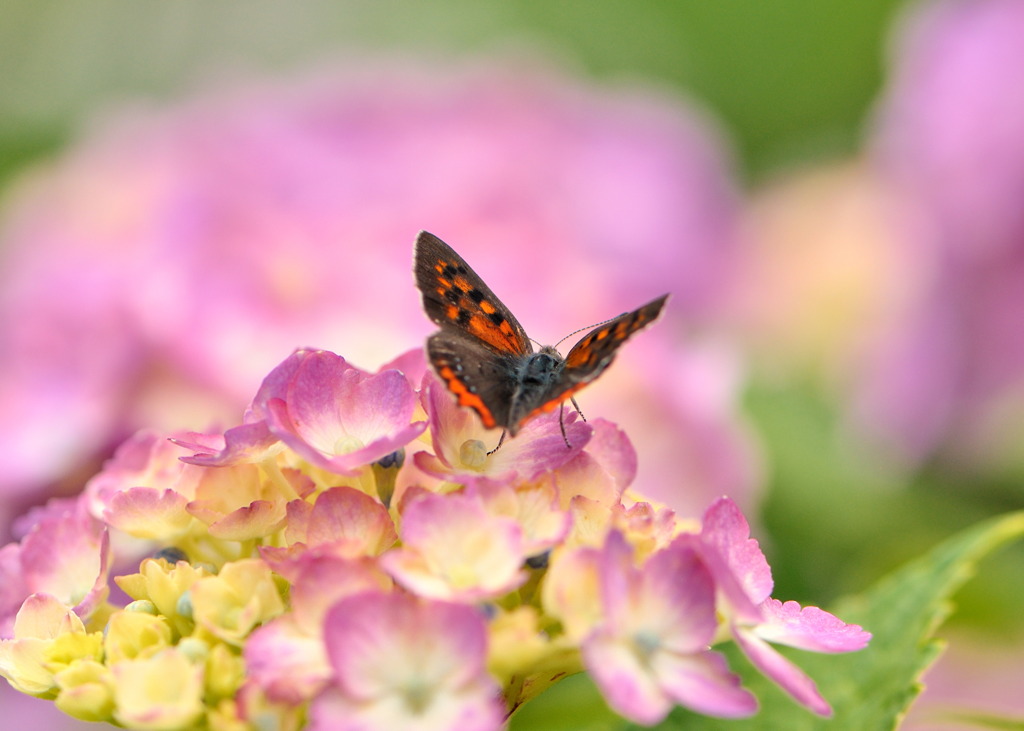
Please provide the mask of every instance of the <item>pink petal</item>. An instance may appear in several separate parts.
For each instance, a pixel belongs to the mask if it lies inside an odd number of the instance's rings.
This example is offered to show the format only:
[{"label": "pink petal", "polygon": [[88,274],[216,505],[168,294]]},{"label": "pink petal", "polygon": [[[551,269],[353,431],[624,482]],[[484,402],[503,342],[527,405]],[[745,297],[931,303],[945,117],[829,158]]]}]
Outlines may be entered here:
[{"label": "pink petal", "polygon": [[753,715],[758,709],[757,699],[750,692],[740,687],[740,678],[729,671],[725,658],[716,652],[707,651],[699,653],[682,655],[670,653],[660,653],[655,657],[653,670],[666,694],[679,704],[706,715],[728,718],[740,718]]},{"label": "pink petal", "polygon": [[194,495],[195,484],[201,471],[194,466],[183,464],[180,460],[180,450],[163,435],[154,431],[140,431],[121,444],[116,451],[114,457],[105,463],[101,472],[88,481],[84,489],[89,501],[89,512],[99,519],[109,501],[117,492],[139,486],[174,490],[190,498]]},{"label": "pink petal", "polygon": [[755,628],[758,637],[767,641],[813,651],[833,653],[856,651],[864,648],[872,636],[859,626],[845,623],[830,613],[813,606],[802,608],[796,601],[783,602],[770,598],[762,606],[764,621]]},{"label": "pink petal", "polygon": [[163,490],[145,487],[136,487],[116,493],[108,502],[108,506],[103,512],[104,519],[110,526],[135,537],[155,540],[170,541],[184,533],[191,523],[192,517],[186,510],[189,501],[186,497],[170,489]]},{"label": "pink petal", "polygon": [[105,530],[99,530],[91,520],[77,515],[68,516],[43,522],[34,527],[22,541],[20,559],[25,580],[33,592],[44,592],[52,595],[70,607],[85,600],[100,580],[105,584],[105,571],[108,549],[108,541]]},{"label": "pink petal", "polygon": [[634,550],[622,534],[613,530],[606,537],[604,546],[599,555],[598,570],[601,590],[601,603],[606,616],[606,623],[616,630],[625,629],[632,618],[630,614],[635,604],[634,588],[639,581],[639,571],[633,564]]},{"label": "pink petal", "polygon": [[434,683],[455,687],[471,682],[483,673],[487,642],[483,616],[477,609],[469,606],[438,602],[424,602],[404,594],[363,593],[344,599],[328,612],[324,629],[324,637],[329,658],[342,692],[355,698],[370,699],[392,685],[398,667],[403,667],[403,672],[421,673]]},{"label": "pink petal", "polygon": [[323,635],[337,684],[314,702],[311,710],[312,728],[322,731],[417,728],[421,731],[498,731],[503,725],[503,709],[496,684],[485,670],[487,638],[482,614],[472,607],[423,601],[404,594],[363,593],[340,601],[328,614]]},{"label": "pink petal", "polygon": [[254,423],[265,420],[269,415],[266,404],[273,399],[285,400],[290,385],[304,360],[313,351],[301,348],[296,350],[270,372],[264,379],[244,417],[244,423]]},{"label": "pink petal", "polygon": [[14,618],[26,597],[32,592],[22,572],[20,552],[20,546],[14,542],[0,548],[0,639],[6,639],[12,637]]},{"label": "pink petal", "polygon": [[385,371],[373,376],[353,367],[335,354],[315,351],[305,359],[290,386],[286,398],[290,413],[304,435],[314,444],[325,441],[332,442],[339,426],[344,434],[357,436],[365,445],[373,442],[382,435],[408,425],[415,405],[415,394],[402,374],[396,371]]},{"label": "pink petal", "polygon": [[[256,500],[221,517],[217,517],[208,526],[210,535],[222,540],[233,541],[246,541],[266,537],[279,530],[286,522],[286,505],[279,501]],[[189,510],[198,517],[216,517],[204,512],[202,502],[196,501],[189,504]]]},{"label": "pink petal", "polygon": [[189,457],[180,457],[181,461],[200,466],[227,466],[239,463],[262,461],[281,440],[271,432],[266,422],[262,420],[257,422],[233,427],[224,432],[223,436],[192,433],[188,435],[189,439],[171,439],[175,444],[192,450],[196,453]]},{"label": "pink petal", "polygon": [[515,438],[507,439],[500,449],[492,457],[495,470],[514,469],[519,478],[529,482],[544,472],[557,469],[568,462],[588,445],[593,431],[591,426],[579,420],[576,411],[570,411],[565,414],[564,421],[566,436],[571,446],[567,448],[559,423],[559,413],[543,414],[534,418],[523,427]]},{"label": "pink petal", "polygon": [[419,388],[427,371],[426,357],[422,347],[418,347],[405,352],[397,357],[381,366],[378,372],[389,370],[396,370],[402,373],[414,389]]},{"label": "pink petal", "polygon": [[733,636],[738,645],[754,665],[767,677],[776,683],[799,703],[821,716],[828,717],[832,714],[831,707],[818,691],[815,682],[801,670],[764,641],[757,637],[755,633],[733,625]]},{"label": "pink petal", "polygon": [[[297,452],[315,464],[338,474],[356,475],[359,468],[390,454],[414,439],[426,429],[426,422],[409,423],[417,399],[408,382],[400,372],[391,370],[374,375],[367,374],[351,366],[336,354],[317,351],[305,355],[290,384],[285,399],[271,398],[264,405],[271,430]],[[360,446],[348,451],[340,451],[348,448],[347,441]]]},{"label": "pink petal", "polygon": [[529,556],[537,556],[561,543],[573,526],[570,514],[559,509],[556,490],[551,479],[543,480],[534,483],[515,487],[508,485],[480,485],[473,490],[481,499],[486,510],[493,515],[503,515],[517,521],[523,530],[524,550]]},{"label": "pink petal", "polygon": [[706,511],[702,523],[701,540],[703,557],[712,571],[717,586],[735,614],[747,621],[756,623],[760,618],[759,604],[769,597],[773,584],[770,568],[756,540],[749,538],[749,525],[736,504],[730,498],[724,497],[714,502]]},{"label": "pink petal", "polygon": [[391,547],[398,540],[394,524],[386,508],[379,501],[354,488],[341,486],[327,490],[318,497],[309,518],[306,543],[311,546],[329,543],[348,545],[351,555],[376,555]]},{"label": "pink petal", "polygon": [[620,495],[635,479],[637,468],[637,454],[630,440],[623,430],[616,425],[598,417],[588,422],[594,431],[585,451],[596,460],[612,479]]},{"label": "pink petal", "polygon": [[675,703],[663,692],[657,679],[649,672],[636,653],[616,636],[600,633],[585,641],[581,649],[585,665],[609,705],[619,714],[629,719],[645,725],[652,725],[664,719]]},{"label": "pink petal", "polygon": [[394,586],[390,578],[380,570],[376,563],[369,560],[353,560],[330,555],[324,556],[308,555],[297,564],[298,571],[291,590],[292,609],[296,624],[305,629],[308,633],[320,636],[327,611],[339,600],[363,592],[389,592]]},{"label": "pink petal", "polygon": [[677,541],[670,546],[655,553],[643,566],[637,591],[639,610],[659,633],[661,643],[673,652],[689,654],[706,649],[711,643],[718,625],[715,610],[715,588],[711,574],[694,548],[683,541]]},{"label": "pink petal", "polygon": [[465,493],[438,495],[429,493],[410,502],[404,509],[401,528],[402,548],[386,552],[380,559],[381,566],[399,583],[422,596],[467,601],[498,597],[520,585],[527,578],[521,567],[525,559],[521,528],[515,520],[489,515],[476,497]]},{"label": "pink petal", "polygon": [[292,704],[298,704],[313,697],[326,685],[332,674],[322,639],[318,634],[309,634],[299,628],[290,614],[275,619],[254,631],[246,640],[244,653],[248,677],[263,689],[270,700]]}]

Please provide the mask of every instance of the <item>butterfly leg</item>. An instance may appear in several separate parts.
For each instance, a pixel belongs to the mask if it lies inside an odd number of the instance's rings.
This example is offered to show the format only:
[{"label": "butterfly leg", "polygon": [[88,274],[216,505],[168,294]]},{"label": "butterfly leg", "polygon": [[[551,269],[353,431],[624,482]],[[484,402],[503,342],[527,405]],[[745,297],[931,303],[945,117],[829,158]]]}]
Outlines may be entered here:
[{"label": "butterfly leg", "polygon": [[564,420],[564,400],[560,406],[559,419],[559,423],[562,435],[566,445],[568,449],[572,449],[571,444],[568,439],[565,427]]},{"label": "butterfly leg", "polygon": [[570,395],[570,400],[573,406],[584,422],[587,421],[574,397]]},{"label": "butterfly leg", "polygon": [[487,452],[488,457],[496,452],[497,452],[503,443],[506,437],[507,431],[503,429],[498,443],[495,448]]}]

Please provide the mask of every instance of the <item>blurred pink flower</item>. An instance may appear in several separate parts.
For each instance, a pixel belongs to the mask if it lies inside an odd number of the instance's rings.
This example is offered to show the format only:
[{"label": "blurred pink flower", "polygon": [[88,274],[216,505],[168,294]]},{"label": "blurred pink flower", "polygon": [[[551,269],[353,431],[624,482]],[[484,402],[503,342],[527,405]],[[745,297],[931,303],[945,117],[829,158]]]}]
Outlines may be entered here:
[{"label": "blurred pink flower", "polygon": [[892,325],[863,373],[861,416],[881,443],[897,443],[912,457],[927,455],[938,447],[975,463],[996,459],[1020,460],[1019,442],[1024,430],[1024,205],[1024,87],[1020,82],[1024,69],[1024,5],[1014,0],[972,0],[918,5],[897,39],[895,72],[879,111],[876,142],[879,161],[894,193],[892,200],[899,232],[921,256],[915,276],[925,276],[926,285],[907,314]]},{"label": "blurred pink flower", "polygon": [[[339,349],[360,366],[374,369],[390,353],[416,346],[433,328],[421,310],[410,272],[412,241],[420,228],[435,231],[469,257],[535,338],[548,342],[670,291],[674,294],[666,319],[624,350],[617,364],[580,400],[585,413],[618,421],[633,436],[640,455],[640,485],[687,514],[696,515],[713,495],[748,496],[755,479],[751,450],[733,409],[732,355],[706,351],[681,325],[711,320],[727,295],[736,252],[734,192],[714,129],[687,106],[648,94],[590,90],[569,80],[488,69],[459,75],[404,70],[220,93],[171,109],[136,111],[108,119],[57,162],[26,177],[7,202],[0,273],[0,398],[6,406],[0,425],[8,461],[1,490],[12,499],[39,500],[41,489],[59,481],[76,486],[74,475],[140,425],[175,429],[234,414],[272,365],[298,346]],[[664,473],[668,465],[678,478],[670,488],[643,478]]]}]

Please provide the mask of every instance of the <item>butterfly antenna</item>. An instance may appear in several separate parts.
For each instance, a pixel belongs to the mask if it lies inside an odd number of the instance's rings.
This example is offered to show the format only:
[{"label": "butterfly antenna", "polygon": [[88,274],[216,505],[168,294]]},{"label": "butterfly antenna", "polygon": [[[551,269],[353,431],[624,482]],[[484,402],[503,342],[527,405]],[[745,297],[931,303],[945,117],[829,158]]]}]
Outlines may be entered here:
[{"label": "butterfly antenna", "polygon": [[581,332],[589,330],[611,322],[621,316],[620,315],[597,323],[574,330],[555,343],[552,347],[556,347],[567,339]]}]

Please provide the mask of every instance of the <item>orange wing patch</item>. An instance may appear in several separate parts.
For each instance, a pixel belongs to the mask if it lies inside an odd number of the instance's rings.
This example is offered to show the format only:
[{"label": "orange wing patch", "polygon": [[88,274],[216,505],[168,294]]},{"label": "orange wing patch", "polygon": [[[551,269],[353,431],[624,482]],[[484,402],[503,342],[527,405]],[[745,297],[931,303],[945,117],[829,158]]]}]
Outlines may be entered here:
[{"label": "orange wing patch", "polygon": [[622,342],[657,319],[667,298],[666,295],[630,313],[626,313],[587,335],[571,350],[566,360],[566,368],[578,368],[594,366],[602,358],[618,349]]},{"label": "orange wing patch", "polygon": [[492,413],[477,394],[471,392],[466,385],[457,375],[451,367],[444,366],[439,369],[438,374],[445,382],[448,388],[457,398],[459,405],[470,407],[478,413],[485,428],[492,428],[496,426],[496,421]]},{"label": "orange wing patch", "polygon": [[528,351],[528,343],[524,343],[510,323],[501,313],[499,307],[484,298],[484,294],[478,289],[462,274],[452,272],[452,263],[438,259],[433,268],[437,273],[437,293],[440,299],[448,301],[443,314],[450,321],[465,327],[467,331],[499,352],[514,354],[521,354]]},{"label": "orange wing patch", "polygon": [[523,352],[522,346],[515,332],[507,320],[501,318],[499,323],[490,317],[474,313],[470,318],[467,327],[468,331],[481,340],[487,343],[497,350],[505,353],[518,354]]},{"label": "orange wing patch", "polygon": [[[566,360],[566,367],[575,368],[593,364],[598,359],[599,355],[597,350],[592,346],[597,342],[603,341],[611,335],[614,330],[610,327],[606,327],[587,335],[580,343],[575,346],[569,354]],[[613,338],[621,341],[622,337],[616,334]]]}]

